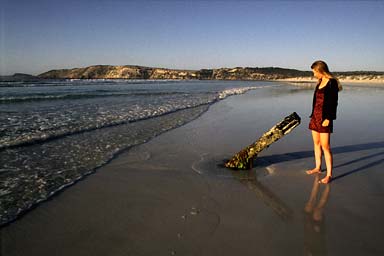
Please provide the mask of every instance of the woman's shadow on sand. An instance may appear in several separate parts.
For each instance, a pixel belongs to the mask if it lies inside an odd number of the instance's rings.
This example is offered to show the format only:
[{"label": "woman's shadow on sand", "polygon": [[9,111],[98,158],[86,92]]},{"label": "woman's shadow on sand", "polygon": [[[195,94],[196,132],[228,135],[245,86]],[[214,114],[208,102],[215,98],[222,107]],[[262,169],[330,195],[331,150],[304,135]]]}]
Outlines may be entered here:
[{"label": "woman's shadow on sand", "polygon": [[[313,157],[313,151],[300,151],[289,153],[276,155],[266,156],[257,157],[254,161],[254,166],[266,167],[272,164],[284,162],[306,158]],[[342,146],[333,148],[332,151],[333,155],[337,154],[367,150],[374,149],[384,149],[384,141],[381,142],[367,143],[352,145]],[[365,165],[347,172],[341,174],[334,177],[333,180],[336,180],[352,174],[358,172],[365,170],[377,165],[384,163],[384,158],[379,159],[379,160],[365,164]],[[378,156],[384,155],[384,151],[381,151],[370,155],[355,159],[351,161],[334,166],[334,169],[356,163],[361,161],[365,161]]]}]

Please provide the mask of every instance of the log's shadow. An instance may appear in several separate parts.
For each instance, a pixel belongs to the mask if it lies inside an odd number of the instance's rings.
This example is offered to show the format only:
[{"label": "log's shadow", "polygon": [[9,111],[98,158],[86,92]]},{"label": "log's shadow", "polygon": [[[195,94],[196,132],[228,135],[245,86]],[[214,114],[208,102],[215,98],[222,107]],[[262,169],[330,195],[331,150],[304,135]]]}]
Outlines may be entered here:
[{"label": "log's shadow", "polygon": [[[296,160],[313,157],[313,150],[309,151],[301,151],[275,155],[258,157],[254,159],[253,166],[265,167],[273,164]],[[332,152],[334,155],[344,153],[375,149],[384,149],[384,141],[379,142],[367,143],[353,145],[341,146],[332,148]],[[362,171],[378,165],[384,163],[384,158],[367,164],[365,165],[347,172],[341,174],[334,177],[333,180],[339,179],[354,173]],[[334,170],[338,168],[363,161],[365,161],[378,156],[384,155],[384,151],[381,151],[370,155],[355,159],[351,161],[338,165],[334,166]]]}]

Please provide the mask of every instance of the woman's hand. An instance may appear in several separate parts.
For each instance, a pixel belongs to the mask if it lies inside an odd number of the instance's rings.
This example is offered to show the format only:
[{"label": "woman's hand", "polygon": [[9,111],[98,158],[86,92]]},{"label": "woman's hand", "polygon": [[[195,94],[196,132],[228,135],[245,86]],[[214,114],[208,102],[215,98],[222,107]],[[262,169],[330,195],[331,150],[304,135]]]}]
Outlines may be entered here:
[{"label": "woman's hand", "polygon": [[330,120],[326,119],[322,122],[322,126],[324,127],[328,127],[329,123],[329,121]]}]

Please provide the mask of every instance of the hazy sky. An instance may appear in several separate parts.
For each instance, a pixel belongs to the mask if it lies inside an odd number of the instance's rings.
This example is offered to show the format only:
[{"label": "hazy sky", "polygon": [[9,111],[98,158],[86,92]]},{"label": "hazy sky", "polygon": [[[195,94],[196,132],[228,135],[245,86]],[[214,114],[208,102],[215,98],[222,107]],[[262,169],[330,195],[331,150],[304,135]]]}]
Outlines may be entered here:
[{"label": "hazy sky", "polygon": [[274,66],[307,70],[314,60],[321,59],[327,61],[332,71],[363,70],[384,71],[384,1],[256,1],[168,0],[124,0],[0,0],[0,74],[5,75],[17,72],[37,74],[53,69],[81,67],[99,64],[122,65],[137,65],[186,69],[193,69],[227,67],[263,67]]}]

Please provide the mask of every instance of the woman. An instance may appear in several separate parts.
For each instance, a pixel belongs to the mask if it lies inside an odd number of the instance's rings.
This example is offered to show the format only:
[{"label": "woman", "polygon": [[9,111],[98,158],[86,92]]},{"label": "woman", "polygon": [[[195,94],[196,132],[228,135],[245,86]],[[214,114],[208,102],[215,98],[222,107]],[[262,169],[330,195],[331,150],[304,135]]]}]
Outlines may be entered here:
[{"label": "woman", "polygon": [[318,80],[318,82],[314,93],[312,110],[310,123],[309,124],[309,129],[312,130],[312,136],[314,145],[315,161],[316,166],[312,170],[308,170],[306,174],[312,174],[321,172],[321,166],[322,154],[324,151],[324,154],[327,171],[326,177],[322,179],[318,182],[326,184],[332,181],[332,171],[333,159],[330,147],[330,135],[333,131],[333,122],[336,118],[336,114],[338,101],[338,92],[342,89],[337,79],[331,74],[327,65],[324,61],[319,60],[310,65],[314,75]]}]

